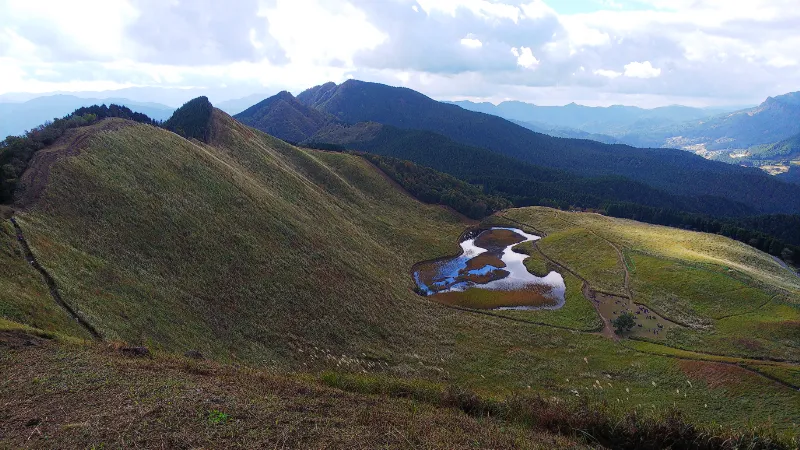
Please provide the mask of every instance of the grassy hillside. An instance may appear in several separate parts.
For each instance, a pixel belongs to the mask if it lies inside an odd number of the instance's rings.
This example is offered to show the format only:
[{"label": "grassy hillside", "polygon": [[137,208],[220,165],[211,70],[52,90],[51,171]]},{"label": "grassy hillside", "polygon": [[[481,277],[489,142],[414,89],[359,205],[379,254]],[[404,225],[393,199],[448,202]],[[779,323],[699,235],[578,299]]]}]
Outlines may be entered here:
[{"label": "grassy hillside", "polygon": [[[405,261],[406,265],[454,249],[454,240],[464,225],[456,215],[434,207],[426,207],[394,189],[375,168],[356,156],[299,150],[236,123],[221,113],[215,113],[212,133],[217,139],[214,146],[204,146],[158,128],[125,122],[108,122],[74,131],[85,136],[78,156],[59,159],[49,168],[49,184],[36,206],[18,218],[33,248],[65,293],[108,338],[180,349],[194,348],[224,358],[272,359],[289,356],[291,345],[326,342],[333,348],[363,352],[371,348],[377,358],[394,345],[387,335],[413,335],[412,330],[382,314],[390,305],[408,315],[421,314],[409,292],[410,283],[403,272],[389,272],[379,261]],[[47,151],[36,155],[29,176],[54,159]],[[347,284],[331,282],[343,279],[352,281]],[[345,301],[354,298],[372,301]]]},{"label": "grassy hillside", "polygon": [[[0,331],[0,400],[5,406],[0,413],[0,448],[270,448],[275,447],[298,448],[518,448],[535,449],[574,448],[577,441],[554,433],[469,415],[452,406],[409,398],[390,398],[344,391],[307,377],[287,376],[268,371],[237,368],[160,354],[153,359],[130,359],[104,347],[85,347],[54,342],[28,335]],[[435,393],[435,386],[429,385],[428,392]]]},{"label": "grassy hillside", "polygon": [[[644,224],[592,214],[571,213],[541,208],[513,209],[501,214],[516,223],[523,223],[548,235],[538,245],[546,255],[572,269],[587,280],[592,287],[624,297],[630,295],[635,303],[645,305],[663,317],[681,325],[667,332],[664,341],[670,345],[693,350],[758,358],[762,357],[800,361],[797,328],[800,318],[800,278],[769,256],[750,247],[723,237]],[[625,283],[625,272],[630,280]]]},{"label": "grassy hillside", "polygon": [[[415,295],[409,271],[416,262],[455,253],[457,237],[469,226],[458,214],[411,199],[374,166],[356,155],[299,149],[237,123],[219,111],[212,112],[209,143],[186,139],[159,128],[111,118],[67,133],[59,143],[37,153],[23,179],[27,186],[39,186],[16,215],[35,256],[56,281],[62,296],[103,334],[106,341],[123,341],[170,354],[196,349],[214,360],[263,369],[311,374],[333,371],[329,384],[353,390],[368,390],[384,377],[470,389],[481,398],[502,403],[520,394],[541,395],[553,402],[584,410],[585,417],[599,415],[616,425],[628,414],[663,419],[674,406],[693,424],[722,424],[742,430],[765,423],[785,437],[796,434],[797,373],[792,364],[743,357],[757,352],[723,348],[725,339],[748,337],[735,329],[736,319],[714,319],[720,342],[692,330],[675,344],[692,350],[696,334],[734,356],[718,357],[667,346],[663,342],[615,341],[596,332],[598,320],[591,302],[581,294],[581,277],[566,275],[568,304],[560,311],[496,315],[447,308]],[[19,270],[0,273],[5,286],[20,286],[0,304],[4,327],[12,321],[78,337],[82,331],[59,321],[51,299],[36,294],[35,276],[14,252],[14,240],[7,235],[9,264]],[[790,316],[795,306],[788,300],[749,313],[759,319],[751,325],[771,327],[759,342],[770,356],[792,358]],[[710,256],[700,251],[709,244],[699,241],[695,254],[730,259],[742,274],[781,282],[788,291],[795,286],[758,255],[727,244]],[[75,380],[75,392],[103,392],[114,398],[120,391],[161,393],[183,376],[167,370],[149,385],[96,384],[93,377]],[[177,413],[183,418],[187,409],[205,417],[209,408],[202,397],[189,397]],[[560,214],[545,208],[508,212],[520,221]],[[44,372],[76,357],[69,350],[55,351],[64,358],[40,367]],[[20,375],[12,388],[1,390],[11,395],[30,385]],[[26,375],[23,359],[13,359],[7,370]],[[537,271],[556,263],[536,258],[529,266]],[[584,213],[580,227],[589,230],[595,217]],[[21,409],[25,396],[6,399]],[[64,410],[65,400],[52,399],[55,410]],[[573,250],[593,254],[591,243]],[[681,257],[693,262],[691,251]]]}]

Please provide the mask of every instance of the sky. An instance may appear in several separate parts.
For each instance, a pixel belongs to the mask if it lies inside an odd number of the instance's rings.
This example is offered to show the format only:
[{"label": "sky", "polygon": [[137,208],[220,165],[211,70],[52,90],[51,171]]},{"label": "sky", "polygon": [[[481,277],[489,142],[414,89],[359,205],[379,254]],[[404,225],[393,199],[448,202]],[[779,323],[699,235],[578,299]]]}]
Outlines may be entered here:
[{"label": "sky", "polygon": [[758,104],[767,97],[800,90],[800,11],[795,0],[143,0],[0,0],[0,94],[67,92],[104,91],[131,88],[124,93],[149,92],[148,100],[174,104],[204,92],[215,102],[257,93],[298,92],[315,85],[352,78],[408,87],[440,100],[506,101],[515,100],[545,105],[561,105],[573,102],[593,106],[621,104],[651,107],[666,105],[715,106]]}]

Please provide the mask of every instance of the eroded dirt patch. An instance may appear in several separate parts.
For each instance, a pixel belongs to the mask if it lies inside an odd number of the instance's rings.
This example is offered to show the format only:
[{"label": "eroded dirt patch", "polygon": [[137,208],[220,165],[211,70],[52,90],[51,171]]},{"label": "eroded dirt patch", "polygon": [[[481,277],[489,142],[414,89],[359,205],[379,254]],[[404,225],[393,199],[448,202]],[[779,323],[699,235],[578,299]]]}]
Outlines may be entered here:
[{"label": "eroded dirt patch", "polygon": [[740,384],[750,376],[747,370],[734,365],[692,360],[679,360],[679,367],[691,380],[704,382],[709,388],[730,387],[736,386]]}]

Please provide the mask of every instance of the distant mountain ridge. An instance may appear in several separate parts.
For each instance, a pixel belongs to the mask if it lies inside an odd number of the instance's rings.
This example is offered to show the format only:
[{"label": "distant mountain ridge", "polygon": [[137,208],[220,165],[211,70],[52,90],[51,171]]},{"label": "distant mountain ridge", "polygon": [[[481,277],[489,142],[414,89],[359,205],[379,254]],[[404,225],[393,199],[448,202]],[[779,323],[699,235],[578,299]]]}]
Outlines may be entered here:
[{"label": "distant mountain ridge", "polygon": [[495,115],[514,121],[544,125],[553,129],[566,128],[593,134],[602,134],[614,136],[625,135],[635,128],[654,124],[663,125],[683,122],[711,117],[720,111],[675,105],[648,109],[631,106],[614,105],[607,107],[590,107],[572,103],[562,106],[542,106],[516,101],[508,101],[495,105],[491,103],[476,103],[469,101],[456,101],[451,103],[472,111]]},{"label": "distant mountain ridge", "polygon": [[[557,198],[571,202],[595,204],[602,198],[715,214],[744,215],[762,212],[785,212],[800,211],[800,204],[776,200],[790,197],[796,188],[780,182],[758,171],[708,161],[681,151],[662,149],[639,149],[618,145],[613,146],[585,140],[560,139],[533,132],[499,117],[468,111],[454,105],[440,103],[412,90],[349,80],[341,85],[329,83],[308,90],[294,98],[287,92],[263,101],[235,117],[243,122],[286,140],[303,143],[327,143],[413,161],[470,181],[493,186],[518,197],[521,202],[535,203],[545,198]],[[513,179],[525,181],[508,184]]]},{"label": "distant mountain ridge", "polygon": [[84,98],[68,95],[41,96],[21,103],[0,103],[0,139],[10,135],[20,135],[26,131],[54,118],[66,115],[81,107],[104,104],[108,105],[114,104],[125,106],[159,121],[168,119],[176,109],[162,104],[147,102],[139,102],[124,98],[109,98],[105,99],[89,98]]},{"label": "distant mountain ridge", "polygon": [[693,124],[674,130],[668,138],[675,140],[682,139],[677,144],[692,145],[701,145],[710,150],[744,149],[763,144],[771,144],[788,138],[794,135],[800,134],[800,91],[775,97],[770,97],[757,107],[716,116],[708,120]]},{"label": "distant mountain ridge", "polygon": [[248,108],[235,116],[237,120],[247,125],[261,130],[272,135],[288,141],[297,143],[305,140],[335,119],[330,115],[305,105],[288,92],[283,91]]},{"label": "distant mountain ridge", "polygon": [[330,114],[347,123],[377,122],[401,128],[425,130],[440,134],[460,143],[493,151],[534,165],[568,171],[581,176],[622,176],[675,194],[697,196],[710,195],[745,203],[766,212],[800,212],[800,199],[795,198],[795,188],[772,178],[760,171],[706,160],[700,157],[669,149],[644,149],[618,145],[608,145],[586,140],[556,138],[533,132],[499,117],[466,110],[456,105],[441,103],[410,89],[354,80],[349,80],[339,85],[330,83],[312,88],[297,96],[298,100],[306,105]]}]

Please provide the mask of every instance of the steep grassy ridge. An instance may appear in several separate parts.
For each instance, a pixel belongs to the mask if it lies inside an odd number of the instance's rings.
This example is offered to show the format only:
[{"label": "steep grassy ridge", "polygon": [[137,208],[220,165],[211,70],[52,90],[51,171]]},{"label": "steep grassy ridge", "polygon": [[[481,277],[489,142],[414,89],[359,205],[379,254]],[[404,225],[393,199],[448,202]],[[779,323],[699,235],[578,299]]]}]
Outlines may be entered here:
[{"label": "steep grassy ridge", "polygon": [[[211,132],[215,145],[195,144],[159,128],[119,121],[110,131],[100,132],[100,125],[76,130],[86,135],[78,156],[59,159],[50,168],[49,183],[40,201],[18,219],[41,263],[50,270],[63,292],[107,337],[176,349],[196,348],[214,356],[258,360],[285,359],[289,346],[326,343],[330,348],[387,357],[400,335],[411,340],[420,333],[409,325],[423,322],[419,302],[411,292],[407,273],[389,267],[410,267],[415,261],[455,250],[455,238],[465,226],[459,217],[442,209],[424,206],[394,188],[375,168],[356,156],[299,150],[241,125],[216,111]],[[397,321],[386,315],[386,310],[418,320]]]}]

